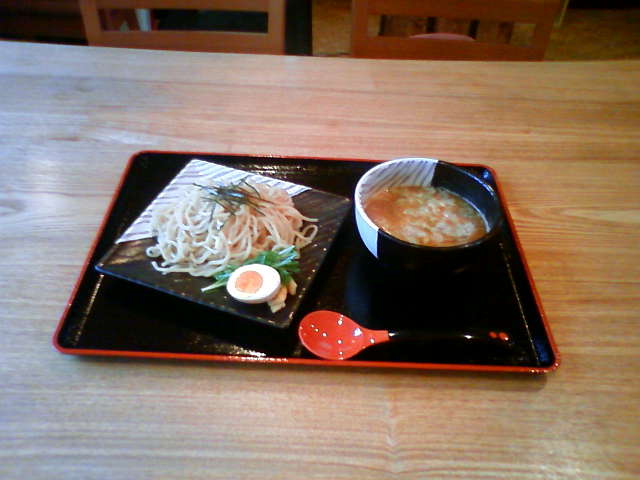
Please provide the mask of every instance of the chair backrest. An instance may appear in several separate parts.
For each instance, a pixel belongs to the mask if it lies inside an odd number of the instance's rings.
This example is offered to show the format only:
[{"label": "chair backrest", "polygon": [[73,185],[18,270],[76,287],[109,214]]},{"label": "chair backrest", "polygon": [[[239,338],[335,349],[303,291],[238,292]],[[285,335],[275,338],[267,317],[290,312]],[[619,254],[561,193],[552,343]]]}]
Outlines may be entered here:
[{"label": "chair backrest", "polygon": [[[383,58],[474,60],[542,60],[547,47],[555,18],[561,9],[562,0],[352,0],[352,18],[351,53],[353,57]],[[466,31],[458,30],[450,33],[469,35],[477,40],[473,42],[454,40],[418,35],[406,36],[382,35],[370,31],[370,18],[389,18],[394,17],[429,19],[423,24],[438,25],[436,19],[441,20],[443,24],[466,25]],[[531,29],[527,44],[512,44],[509,27],[505,36],[504,25],[523,24]],[[494,25],[494,39],[485,34],[478,35],[478,27],[486,24]]]},{"label": "chair backrest", "polygon": [[[156,49],[245,53],[260,53],[283,54],[285,50],[285,0],[79,0],[88,43],[94,46],[105,46]],[[229,31],[195,30],[119,30],[109,26],[109,22],[104,22],[101,13],[113,10],[132,10],[135,9],[188,10],[209,10],[239,12],[262,12],[267,14],[267,33]]]}]

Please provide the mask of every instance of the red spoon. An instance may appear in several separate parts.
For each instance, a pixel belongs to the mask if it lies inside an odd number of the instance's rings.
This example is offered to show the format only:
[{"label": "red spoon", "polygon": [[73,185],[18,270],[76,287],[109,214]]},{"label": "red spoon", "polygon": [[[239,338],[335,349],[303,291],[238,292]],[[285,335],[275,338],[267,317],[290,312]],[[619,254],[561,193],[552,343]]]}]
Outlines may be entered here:
[{"label": "red spoon", "polygon": [[504,332],[489,331],[480,333],[438,334],[420,331],[401,331],[373,330],[365,328],[346,316],[336,312],[325,310],[319,310],[306,315],[301,321],[298,332],[301,343],[311,352],[321,358],[331,360],[345,360],[352,357],[369,346],[398,339],[427,340],[432,341],[458,339],[468,342],[479,342],[503,346],[509,345],[509,335]]}]

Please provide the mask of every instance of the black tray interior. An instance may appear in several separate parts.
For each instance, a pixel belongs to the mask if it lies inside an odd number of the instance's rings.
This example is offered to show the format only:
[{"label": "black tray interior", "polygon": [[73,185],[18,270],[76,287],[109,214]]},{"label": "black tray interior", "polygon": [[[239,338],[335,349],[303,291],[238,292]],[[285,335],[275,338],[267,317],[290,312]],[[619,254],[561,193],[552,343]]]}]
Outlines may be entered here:
[{"label": "black tray interior", "polygon": [[[502,230],[498,244],[482,263],[467,271],[448,278],[432,278],[428,275],[413,278],[384,271],[368,253],[358,237],[353,216],[349,215],[298,312],[298,317],[288,329],[281,330],[251,322],[123,280],[98,273],[93,267],[122,233],[166,184],[192,158],[207,160],[350,197],[360,176],[375,164],[370,162],[285,158],[143,152],[135,156],[68,311],[62,320],[57,339],[59,345],[66,349],[240,356],[315,359],[297,340],[297,322],[308,312],[319,309],[337,310],[370,328],[429,330],[438,333],[471,327],[508,332],[515,345],[512,349],[497,350],[455,342],[437,342],[413,341],[375,345],[352,359],[373,362],[409,362],[435,364],[508,366],[544,368],[554,364],[555,356],[521,258],[508,224]],[[465,167],[491,183],[497,188],[490,170],[482,167]]]}]

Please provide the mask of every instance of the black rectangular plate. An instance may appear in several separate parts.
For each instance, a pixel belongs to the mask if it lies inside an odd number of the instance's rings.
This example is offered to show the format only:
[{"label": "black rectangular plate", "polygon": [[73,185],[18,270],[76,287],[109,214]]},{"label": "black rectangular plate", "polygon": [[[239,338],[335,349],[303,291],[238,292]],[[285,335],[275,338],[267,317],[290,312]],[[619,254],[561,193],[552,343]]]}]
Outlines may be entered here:
[{"label": "black rectangular plate", "polygon": [[[122,233],[174,175],[190,160],[195,157],[308,186],[350,198],[358,180],[375,162],[155,152],[144,152],[134,156],[90,257],[54,338],[55,345],[65,353],[183,358],[313,364],[325,365],[330,362],[318,360],[301,346],[297,338],[297,322],[308,312],[321,309],[338,311],[371,328],[428,330],[439,333],[471,326],[498,332],[507,331],[517,348],[501,351],[464,345],[459,342],[442,343],[412,342],[380,344],[367,349],[352,360],[335,364],[412,368],[430,368],[545,372],[557,367],[557,353],[510,221],[506,222],[495,250],[478,267],[451,278],[430,278],[427,271],[420,279],[393,278],[376,263],[359,240],[352,213],[348,216],[298,311],[290,328],[276,329],[169,295],[159,291],[99,273],[93,267]],[[492,171],[484,166],[463,166],[493,185],[500,190]]]},{"label": "black rectangular plate", "polygon": [[143,239],[114,244],[96,266],[97,271],[148,287],[228,313],[243,317],[253,321],[279,328],[286,328],[290,326],[317,272],[321,266],[346,216],[350,212],[351,199],[315,189],[311,189],[293,196],[293,202],[297,209],[307,217],[317,219],[317,225],[322,226],[311,243],[302,249],[299,263],[300,271],[293,275],[298,286],[296,295],[289,295],[284,308],[273,314],[267,304],[248,304],[235,301],[224,288],[202,292],[202,288],[212,284],[213,278],[195,277],[187,273],[162,274],[153,268],[151,260],[146,254],[147,248],[156,244],[155,239]]}]

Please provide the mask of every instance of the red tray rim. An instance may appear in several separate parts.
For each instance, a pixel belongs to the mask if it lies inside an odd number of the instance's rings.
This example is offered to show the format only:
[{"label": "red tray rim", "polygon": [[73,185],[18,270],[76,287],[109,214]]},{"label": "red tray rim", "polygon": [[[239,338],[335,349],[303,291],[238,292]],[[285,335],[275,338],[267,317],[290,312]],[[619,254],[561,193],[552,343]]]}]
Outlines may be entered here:
[{"label": "red tray rim", "polygon": [[387,160],[355,158],[331,158],[310,156],[227,153],[151,150],[142,150],[132,154],[128,160],[90,247],[52,338],[53,345],[60,353],[72,355],[160,359],[185,360],[253,364],[277,364],[343,367],[362,367],[425,370],[479,371],[490,372],[513,372],[539,374],[552,372],[560,366],[560,355],[549,325],[545,312],[511,215],[502,191],[500,180],[492,167],[482,164],[454,162],[458,166],[483,168],[490,171],[498,188],[496,189],[516,246],[525,270],[526,276],[542,319],[542,323],[555,360],[551,365],[543,367],[489,365],[477,364],[456,364],[346,360],[338,361],[318,359],[279,357],[257,357],[203,354],[191,354],[167,352],[92,349],[80,349],[64,347],[59,343],[59,336],[71,307],[77,295],[81,281],[90,265],[90,261],[102,236],[122,188],[136,157],[146,154],[170,154],[200,156],[215,155],[235,157],[274,158],[289,160],[309,159],[323,161],[356,162],[382,162]]}]

